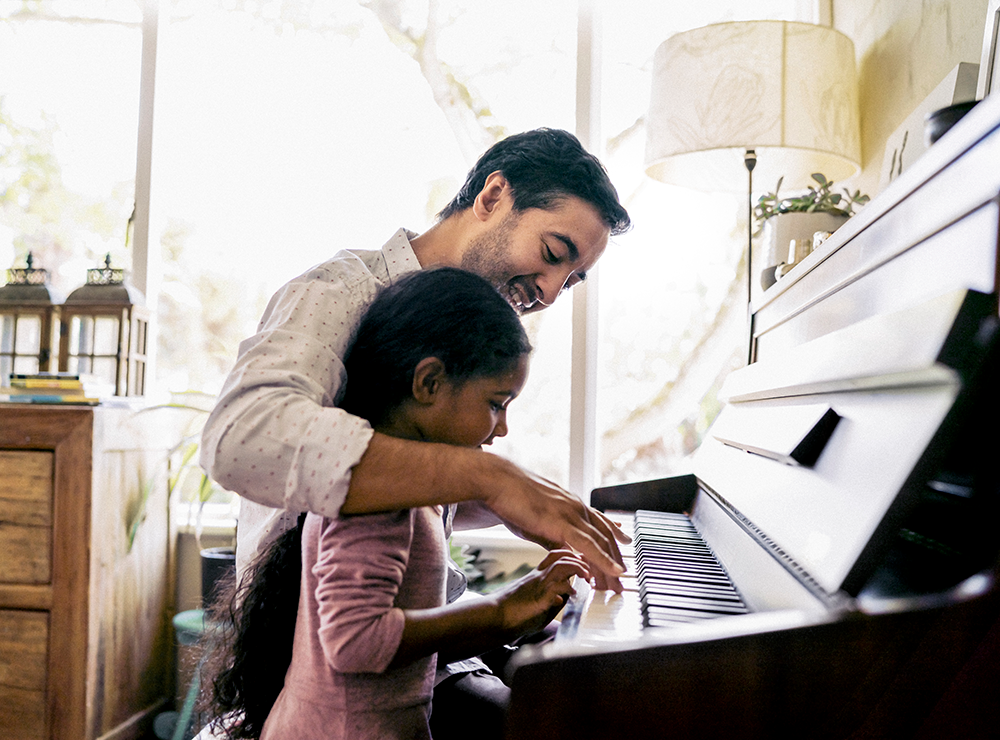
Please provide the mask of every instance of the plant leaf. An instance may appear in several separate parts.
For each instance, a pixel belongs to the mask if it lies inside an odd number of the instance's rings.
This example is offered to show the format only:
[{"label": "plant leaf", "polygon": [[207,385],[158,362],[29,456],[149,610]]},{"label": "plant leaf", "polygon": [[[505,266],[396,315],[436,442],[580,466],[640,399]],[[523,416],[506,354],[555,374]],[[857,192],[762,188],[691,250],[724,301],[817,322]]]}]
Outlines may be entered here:
[{"label": "plant leaf", "polygon": [[205,473],[203,473],[198,492],[199,500],[203,505],[210,498],[213,492],[213,486],[211,478]]}]

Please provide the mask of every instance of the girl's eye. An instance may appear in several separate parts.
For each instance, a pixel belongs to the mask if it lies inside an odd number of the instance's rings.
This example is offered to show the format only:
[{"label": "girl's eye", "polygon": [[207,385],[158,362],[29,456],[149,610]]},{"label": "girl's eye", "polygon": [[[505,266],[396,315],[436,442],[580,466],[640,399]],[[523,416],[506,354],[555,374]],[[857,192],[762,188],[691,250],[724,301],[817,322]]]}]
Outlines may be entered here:
[{"label": "girl's eye", "polygon": [[490,405],[492,409],[496,414],[503,411],[505,405],[491,400]]}]

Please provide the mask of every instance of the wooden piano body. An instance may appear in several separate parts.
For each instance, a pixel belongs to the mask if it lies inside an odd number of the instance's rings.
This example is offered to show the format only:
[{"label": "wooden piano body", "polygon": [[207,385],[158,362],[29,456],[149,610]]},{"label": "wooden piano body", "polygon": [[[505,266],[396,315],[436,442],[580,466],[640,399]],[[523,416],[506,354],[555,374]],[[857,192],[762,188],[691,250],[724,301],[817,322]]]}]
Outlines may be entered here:
[{"label": "wooden piano body", "polygon": [[509,738],[706,737],[980,737],[1000,734],[1000,529],[1000,376],[997,311],[1000,214],[1000,95],[985,99],[891,186],[753,304],[748,364],[726,380],[727,404],[696,455],[693,475],[594,490],[592,504],[607,511],[657,510],[687,512],[728,572],[752,612],[668,628],[622,631],[615,622],[623,598],[597,591],[589,608],[606,622],[566,627],[554,643],[520,650],[511,668],[512,698],[506,731]]}]

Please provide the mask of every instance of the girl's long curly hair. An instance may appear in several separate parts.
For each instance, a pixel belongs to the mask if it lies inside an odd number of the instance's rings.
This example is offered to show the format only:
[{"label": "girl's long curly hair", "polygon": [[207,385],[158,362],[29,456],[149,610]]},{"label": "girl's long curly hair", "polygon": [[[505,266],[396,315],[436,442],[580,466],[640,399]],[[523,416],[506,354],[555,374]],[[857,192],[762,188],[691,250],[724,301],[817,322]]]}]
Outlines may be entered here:
[{"label": "girl's long curly hair", "polygon": [[[412,394],[413,369],[423,357],[436,357],[443,361],[450,380],[455,383],[508,370],[532,348],[517,313],[487,280],[459,268],[442,267],[407,274],[380,290],[361,321],[344,361],[349,379],[340,407],[377,425]],[[295,527],[285,532],[249,567],[237,585],[235,573],[221,591],[208,615],[211,625],[203,690],[199,708],[229,740],[257,739],[280,692],[291,660],[301,583],[301,535],[304,513]]]},{"label": "girl's long curly hair", "polygon": [[208,612],[207,651],[204,672],[205,681],[199,709],[212,719],[216,730],[232,740],[259,738],[266,719],[284,685],[285,675],[291,660],[301,581],[301,535],[305,514],[301,514],[296,526],[282,533],[268,550],[264,551],[247,570],[238,584],[234,572],[220,586],[219,595]]}]

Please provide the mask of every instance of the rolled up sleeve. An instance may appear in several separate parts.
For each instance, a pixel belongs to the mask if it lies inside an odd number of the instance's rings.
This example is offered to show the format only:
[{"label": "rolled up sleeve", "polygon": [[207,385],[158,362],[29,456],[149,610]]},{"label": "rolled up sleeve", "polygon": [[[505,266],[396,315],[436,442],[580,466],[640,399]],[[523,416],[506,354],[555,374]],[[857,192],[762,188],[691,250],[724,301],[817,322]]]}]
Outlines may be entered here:
[{"label": "rolled up sleeve", "polygon": [[351,469],[361,459],[373,434],[370,424],[335,407],[347,379],[342,360],[357,325],[379,286],[362,266],[345,259],[334,275],[319,267],[284,286],[272,299],[256,334],[241,343],[238,359],[202,432],[201,463],[219,484],[254,502],[276,508],[338,516],[349,486]]}]

